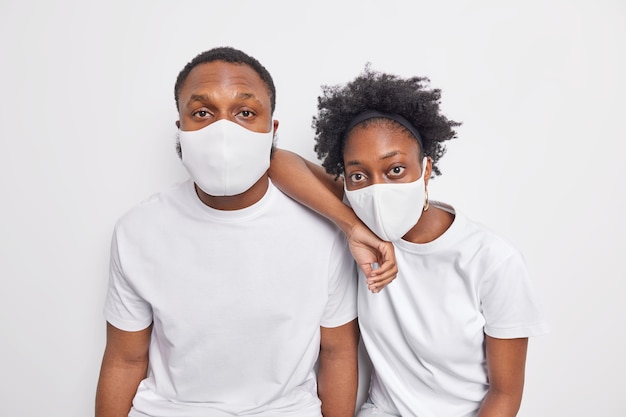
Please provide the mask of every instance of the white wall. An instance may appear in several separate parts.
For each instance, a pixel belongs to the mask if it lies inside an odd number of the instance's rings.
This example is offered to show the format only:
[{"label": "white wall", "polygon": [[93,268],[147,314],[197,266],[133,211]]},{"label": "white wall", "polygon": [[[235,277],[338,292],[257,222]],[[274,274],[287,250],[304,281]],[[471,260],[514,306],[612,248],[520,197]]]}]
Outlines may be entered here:
[{"label": "white wall", "polygon": [[513,241],[525,253],[552,326],[552,334],[531,340],[525,396],[520,416],[625,416],[626,410],[621,394],[625,367],[626,269],[623,262],[625,223],[621,215],[625,211],[623,155],[626,36],[626,4],[618,0],[572,1],[368,1],[259,2],[159,1],[0,0],[0,136],[4,151],[0,155],[0,282],[0,416],[91,416],[105,329],[101,311],[107,277],[109,240],[114,220],[139,200],[186,176],[174,152],[175,112],[172,89],[177,72],[196,54],[213,46],[233,45],[257,57],[272,72],[277,84],[280,145],[314,159],[311,123],[321,85],[345,82],[357,75],[369,60],[374,69],[409,75],[427,75],[443,92],[442,108],[450,118],[464,122],[441,164],[444,175],[431,182],[431,197],[448,201]]}]

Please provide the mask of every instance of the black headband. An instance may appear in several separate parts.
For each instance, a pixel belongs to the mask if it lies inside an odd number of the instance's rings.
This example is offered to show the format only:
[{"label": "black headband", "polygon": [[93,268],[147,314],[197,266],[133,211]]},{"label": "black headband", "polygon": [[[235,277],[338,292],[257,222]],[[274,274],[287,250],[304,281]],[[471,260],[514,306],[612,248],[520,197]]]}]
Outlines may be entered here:
[{"label": "black headband", "polygon": [[417,140],[422,151],[424,150],[421,136],[414,125],[401,115],[393,113],[386,113],[375,110],[365,110],[353,118],[346,129],[346,134],[350,132],[356,125],[366,120],[374,118],[386,118],[395,121],[407,129]]}]

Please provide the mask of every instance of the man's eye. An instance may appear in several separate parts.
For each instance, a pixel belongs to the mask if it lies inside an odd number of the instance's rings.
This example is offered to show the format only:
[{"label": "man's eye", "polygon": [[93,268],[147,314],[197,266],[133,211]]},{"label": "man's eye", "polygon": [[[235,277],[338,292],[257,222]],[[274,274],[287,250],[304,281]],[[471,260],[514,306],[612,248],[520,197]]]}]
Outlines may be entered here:
[{"label": "man's eye", "polygon": [[209,113],[205,110],[200,110],[196,112],[195,111],[194,115],[202,118],[206,117],[208,114]]},{"label": "man's eye", "polygon": [[254,114],[251,111],[247,110],[242,110],[240,114],[245,118],[251,117]]}]

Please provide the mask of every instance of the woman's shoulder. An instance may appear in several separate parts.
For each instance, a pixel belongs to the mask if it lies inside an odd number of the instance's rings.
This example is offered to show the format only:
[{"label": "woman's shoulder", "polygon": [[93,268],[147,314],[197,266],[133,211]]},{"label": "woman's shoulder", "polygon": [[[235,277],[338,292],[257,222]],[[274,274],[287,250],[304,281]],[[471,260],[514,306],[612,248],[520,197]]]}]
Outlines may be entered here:
[{"label": "woman's shoulder", "polygon": [[481,222],[469,217],[463,212],[457,208],[449,204],[437,201],[430,203],[446,213],[450,213],[454,219],[447,232],[455,234],[460,241],[465,243],[469,246],[474,247],[478,250],[487,251],[499,257],[507,257],[513,255],[520,255],[520,251],[513,243],[491,227]]}]

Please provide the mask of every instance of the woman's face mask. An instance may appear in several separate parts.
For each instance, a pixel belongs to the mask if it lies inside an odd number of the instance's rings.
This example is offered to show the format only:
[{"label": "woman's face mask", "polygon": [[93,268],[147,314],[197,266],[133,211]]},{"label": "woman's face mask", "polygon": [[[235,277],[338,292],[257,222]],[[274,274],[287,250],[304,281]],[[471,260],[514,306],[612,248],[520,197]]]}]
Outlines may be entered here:
[{"label": "woman's face mask", "polygon": [[354,190],[345,189],[346,196],[352,208],[358,217],[380,238],[387,241],[398,241],[419,221],[425,202],[426,187],[424,177],[428,158],[424,158],[422,173],[418,180],[406,183],[378,183]]}]

